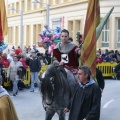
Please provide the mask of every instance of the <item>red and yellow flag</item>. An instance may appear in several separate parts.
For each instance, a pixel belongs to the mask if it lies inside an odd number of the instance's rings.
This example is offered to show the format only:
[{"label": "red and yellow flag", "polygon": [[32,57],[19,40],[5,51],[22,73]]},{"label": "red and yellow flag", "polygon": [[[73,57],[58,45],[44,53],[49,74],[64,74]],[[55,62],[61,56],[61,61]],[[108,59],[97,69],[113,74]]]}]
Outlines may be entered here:
[{"label": "red and yellow flag", "polygon": [[99,0],[89,0],[88,6],[86,19],[84,33],[84,39],[81,52],[81,61],[82,65],[86,65],[86,66],[90,67],[91,71],[92,71],[92,75],[95,75],[96,73],[96,28],[98,25],[100,21],[100,11]]},{"label": "red and yellow flag", "polygon": [[6,13],[5,2],[4,1],[6,0],[0,0],[0,42],[2,40],[7,33],[8,26]]}]

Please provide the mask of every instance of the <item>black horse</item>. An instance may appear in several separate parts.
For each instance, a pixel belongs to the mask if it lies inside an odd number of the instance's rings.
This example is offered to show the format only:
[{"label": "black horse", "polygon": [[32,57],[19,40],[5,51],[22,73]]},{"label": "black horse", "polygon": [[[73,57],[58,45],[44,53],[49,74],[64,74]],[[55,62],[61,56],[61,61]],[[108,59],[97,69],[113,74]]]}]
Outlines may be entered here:
[{"label": "black horse", "polygon": [[41,89],[42,97],[43,107],[45,108],[46,112],[46,116],[45,120],[51,120],[55,113],[57,113],[59,116],[59,120],[65,120],[65,115],[63,111],[64,109],[68,104],[71,96],[71,92],[69,83],[67,79],[67,74],[63,67],[64,66],[54,65],[56,64],[51,64],[47,69],[45,73],[44,78],[41,79],[42,83],[41,84]]}]

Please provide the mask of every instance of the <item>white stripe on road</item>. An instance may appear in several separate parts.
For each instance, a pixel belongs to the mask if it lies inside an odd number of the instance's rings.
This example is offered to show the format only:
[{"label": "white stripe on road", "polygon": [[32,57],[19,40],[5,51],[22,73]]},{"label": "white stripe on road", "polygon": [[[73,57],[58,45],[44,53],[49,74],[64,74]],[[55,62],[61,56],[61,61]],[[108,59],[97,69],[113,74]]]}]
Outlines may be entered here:
[{"label": "white stripe on road", "polygon": [[107,107],[110,103],[114,101],[114,99],[113,99],[109,101],[103,106],[103,108],[107,108]]}]

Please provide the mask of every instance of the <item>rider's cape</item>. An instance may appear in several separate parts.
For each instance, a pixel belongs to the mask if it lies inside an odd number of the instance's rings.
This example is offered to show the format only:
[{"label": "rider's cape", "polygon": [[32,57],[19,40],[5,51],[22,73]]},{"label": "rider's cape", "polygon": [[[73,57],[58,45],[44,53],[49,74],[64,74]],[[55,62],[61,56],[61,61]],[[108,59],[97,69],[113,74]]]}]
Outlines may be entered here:
[{"label": "rider's cape", "polygon": [[6,90],[1,86],[0,87],[0,120],[19,120],[17,115],[16,112],[16,111],[12,102]]}]

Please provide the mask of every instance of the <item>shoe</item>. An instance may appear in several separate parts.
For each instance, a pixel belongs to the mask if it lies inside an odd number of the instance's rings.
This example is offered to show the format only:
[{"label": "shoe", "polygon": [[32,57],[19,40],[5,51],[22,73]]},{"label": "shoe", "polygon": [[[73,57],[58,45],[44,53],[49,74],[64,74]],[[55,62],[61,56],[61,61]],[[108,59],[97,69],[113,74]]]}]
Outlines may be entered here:
[{"label": "shoe", "polygon": [[30,90],[30,92],[34,92],[34,90]]},{"label": "shoe", "polygon": [[13,94],[13,96],[16,96],[16,94]]}]

